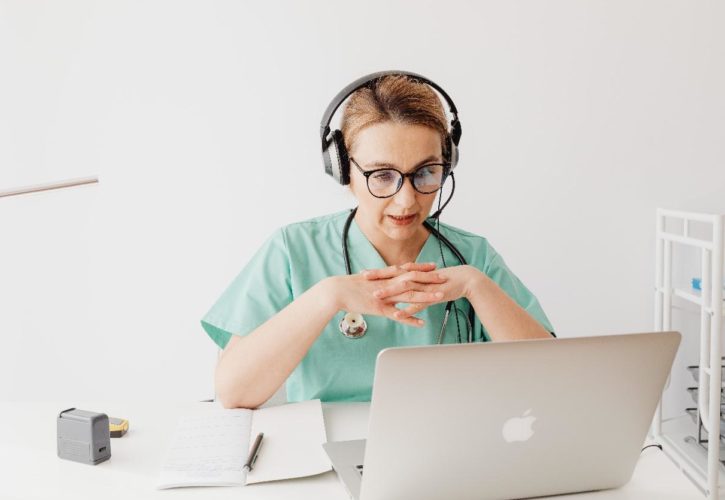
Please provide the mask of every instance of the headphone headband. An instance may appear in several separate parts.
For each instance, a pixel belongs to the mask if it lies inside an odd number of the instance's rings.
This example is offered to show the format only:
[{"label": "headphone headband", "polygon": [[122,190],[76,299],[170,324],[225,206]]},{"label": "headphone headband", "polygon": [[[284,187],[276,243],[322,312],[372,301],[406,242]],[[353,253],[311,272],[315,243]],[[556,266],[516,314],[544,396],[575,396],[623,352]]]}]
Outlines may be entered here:
[{"label": "headphone headband", "polygon": [[355,91],[368,85],[372,82],[389,75],[401,75],[410,77],[422,83],[428,84],[440,93],[446,101],[453,116],[451,131],[451,137],[457,146],[461,135],[457,108],[448,94],[436,83],[419,74],[411,72],[396,70],[388,70],[373,73],[362,77],[354,81],[341,90],[332,100],[325,111],[322,118],[320,128],[321,139],[324,147],[327,138],[330,133],[330,123],[335,113],[341,104]]}]

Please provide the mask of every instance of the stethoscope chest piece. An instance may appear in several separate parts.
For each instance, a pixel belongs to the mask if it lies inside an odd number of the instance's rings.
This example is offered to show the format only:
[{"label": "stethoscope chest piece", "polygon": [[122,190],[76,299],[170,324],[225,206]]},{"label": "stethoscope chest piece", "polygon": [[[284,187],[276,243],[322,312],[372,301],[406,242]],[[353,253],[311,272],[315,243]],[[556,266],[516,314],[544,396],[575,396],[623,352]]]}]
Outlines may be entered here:
[{"label": "stethoscope chest piece", "polygon": [[367,325],[362,315],[358,313],[353,313],[347,312],[339,324],[340,332],[348,338],[356,339],[365,335],[367,329]]}]

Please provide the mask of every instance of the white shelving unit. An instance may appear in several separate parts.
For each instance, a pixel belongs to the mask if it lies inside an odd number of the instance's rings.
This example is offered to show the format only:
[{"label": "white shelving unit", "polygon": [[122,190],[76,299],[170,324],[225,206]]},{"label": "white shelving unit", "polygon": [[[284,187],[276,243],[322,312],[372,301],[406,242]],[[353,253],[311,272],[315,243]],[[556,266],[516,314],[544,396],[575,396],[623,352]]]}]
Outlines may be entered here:
[{"label": "white shelving unit", "polygon": [[[699,444],[688,415],[664,421],[662,417],[662,402],[658,407],[652,427],[653,437],[662,443],[664,451],[705,494],[708,500],[717,500],[725,497],[725,468],[720,462],[721,452],[725,457],[725,449],[720,439],[720,418],[722,375],[721,371],[722,341],[721,335],[724,311],[723,302],[723,265],[725,252],[723,236],[725,215],[693,213],[662,209],[657,209],[656,221],[655,330],[660,331],[672,330],[672,298],[678,297],[698,306],[700,310],[698,415],[711,443],[719,443],[721,446],[708,446],[707,451]],[[672,287],[673,245],[682,245],[699,249],[701,262],[701,294]],[[695,224],[708,227],[711,238],[693,237],[691,227]],[[666,231],[668,221],[678,221],[682,231]]]}]

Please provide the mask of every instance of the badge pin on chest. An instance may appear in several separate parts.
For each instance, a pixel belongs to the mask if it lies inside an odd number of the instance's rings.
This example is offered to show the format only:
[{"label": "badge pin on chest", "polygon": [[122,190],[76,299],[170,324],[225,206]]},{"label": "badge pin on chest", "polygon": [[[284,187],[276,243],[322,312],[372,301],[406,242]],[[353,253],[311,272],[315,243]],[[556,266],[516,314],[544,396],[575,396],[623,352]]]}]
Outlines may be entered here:
[{"label": "badge pin on chest", "polygon": [[365,335],[367,329],[367,325],[362,315],[358,313],[349,313],[348,311],[339,323],[340,332],[347,337],[355,339],[359,338]]}]

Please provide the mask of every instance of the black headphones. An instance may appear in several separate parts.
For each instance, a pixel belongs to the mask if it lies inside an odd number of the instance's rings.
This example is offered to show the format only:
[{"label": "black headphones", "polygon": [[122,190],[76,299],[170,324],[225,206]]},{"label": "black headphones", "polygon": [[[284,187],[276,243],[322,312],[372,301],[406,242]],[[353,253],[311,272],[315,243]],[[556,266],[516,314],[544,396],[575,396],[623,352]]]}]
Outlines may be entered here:
[{"label": "black headphones", "polygon": [[336,180],[340,185],[347,185],[350,181],[350,164],[342,133],[339,129],[330,132],[330,123],[334,114],[341,104],[355,91],[364,87],[373,87],[381,77],[392,75],[400,75],[407,76],[418,82],[424,83],[434,88],[446,101],[453,116],[448,134],[448,153],[446,159],[452,171],[458,162],[459,156],[458,146],[462,132],[455,104],[445,91],[437,84],[419,74],[403,71],[390,70],[373,73],[359,78],[340,91],[329,104],[322,118],[320,128],[322,150],[325,172]]}]

